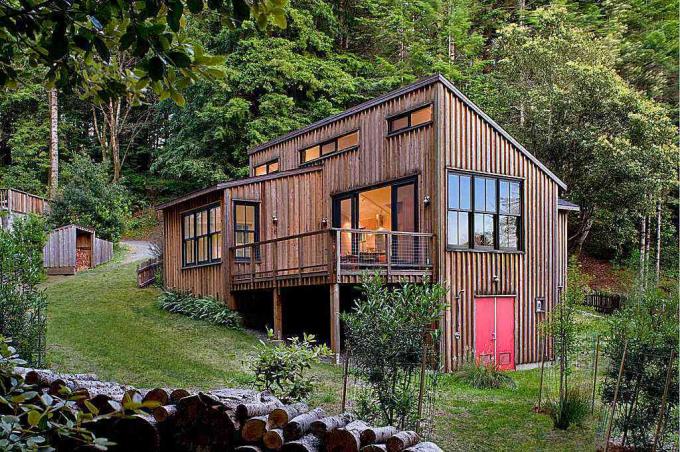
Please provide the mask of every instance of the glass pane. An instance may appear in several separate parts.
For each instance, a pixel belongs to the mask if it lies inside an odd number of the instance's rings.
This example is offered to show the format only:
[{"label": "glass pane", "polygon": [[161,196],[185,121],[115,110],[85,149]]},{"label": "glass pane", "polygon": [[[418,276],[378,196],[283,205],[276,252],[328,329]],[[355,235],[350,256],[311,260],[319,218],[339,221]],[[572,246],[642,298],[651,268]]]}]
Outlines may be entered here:
[{"label": "glass pane", "polygon": [[338,227],[345,229],[352,229],[352,216],[351,207],[352,203],[350,198],[345,198],[347,199],[342,199],[339,203],[340,207],[339,220],[340,221]]},{"label": "glass pane", "polygon": [[211,231],[221,231],[222,224],[221,211],[221,206],[220,208],[219,206],[212,209],[211,210]]},{"label": "glass pane", "polygon": [[321,147],[321,153],[322,155],[326,155],[335,152],[336,148],[336,141],[331,141],[331,142],[323,144]]},{"label": "glass pane", "polygon": [[483,214],[474,214],[474,240],[475,246],[484,247],[494,247],[493,232],[493,215]]},{"label": "glass pane", "polygon": [[496,179],[487,178],[486,181],[486,206],[485,210],[488,212],[497,212],[496,195]]},{"label": "glass pane", "polygon": [[460,175],[460,209],[465,210],[469,210],[471,206],[471,176],[466,176]]},{"label": "glass pane", "polygon": [[448,179],[448,209],[459,209],[459,176],[454,174],[449,174]]},{"label": "glass pane", "polygon": [[184,217],[184,238],[191,238],[195,236],[194,233],[194,214],[192,214]]},{"label": "glass pane", "polygon": [[268,173],[272,173],[280,171],[279,170],[279,164],[278,160],[276,160],[268,165]]},{"label": "glass pane", "polygon": [[320,149],[319,144],[315,146],[311,147],[303,151],[303,162],[307,162],[311,160],[313,160],[320,157]]},{"label": "glass pane", "polygon": [[256,167],[255,168],[255,176],[259,176],[267,174],[267,166],[268,165],[264,164]]},{"label": "glass pane", "polygon": [[414,126],[426,123],[432,120],[432,105],[424,108],[417,110],[411,113],[411,126]]},{"label": "glass pane", "polygon": [[211,260],[221,259],[221,234],[217,233],[218,234],[213,234],[211,237]]},{"label": "glass pane", "polygon": [[194,263],[194,240],[189,240],[185,242],[185,263],[188,264]]},{"label": "glass pane", "polygon": [[355,132],[349,133],[338,138],[338,151],[342,151],[344,149],[348,149],[355,146],[359,145],[359,132],[358,130]]},{"label": "glass pane", "polygon": [[396,187],[397,192],[396,197],[396,230],[406,232],[416,232],[415,215],[416,204],[415,195],[415,184],[409,184]]},{"label": "glass pane", "polygon": [[359,193],[359,202],[358,225],[359,229],[378,230],[391,230],[392,219],[391,202],[391,187],[388,186]]},{"label": "glass pane", "polygon": [[448,212],[447,225],[447,243],[451,245],[458,246],[459,244],[459,233],[458,212],[452,212]]},{"label": "glass pane", "polygon": [[514,215],[521,215],[521,205],[520,186],[520,182],[511,182],[510,185],[510,213]]},{"label": "glass pane", "polygon": [[458,243],[460,246],[469,247],[469,218],[468,220],[469,214],[466,212],[458,212]]},{"label": "glass pane", "polygon": [[255,229],[255,206],[251,205],[246,205],[245,208],[245,224],[247,229],[250,230],[254,231]]},{"label": "glass pane", "polygon": [[510,195],[509,182],[501,180],[499,183],[499,190],[500,212],[502,214],[508,214],[510,210]]},{"label": "glass pane", "polygon": [[485,178],[478,177],[474,179],[474,194],[475,202],[474,206],[476,211],[485,211],[486,189]]},{"label": "glass pane", "polygon": [[207,260],[208,256],[208,238],[206,237],[202,237],[198,239],[198,254],[197,258],[198,262],[203,262]]},{"label": "glass pane", "polygon": [[408,115],[406,115],[401,117],[395,118],[390,120],[390,124],[389,131],[392,132],[406,128],[409,126],[408,119]]},{"label": "glass pane", "polygon": [[500,216],[499,222],[500,226],[499,233],[499,244],[501,248],[510,249],[519,249],[519,224],[520,218],[512,216]]}]

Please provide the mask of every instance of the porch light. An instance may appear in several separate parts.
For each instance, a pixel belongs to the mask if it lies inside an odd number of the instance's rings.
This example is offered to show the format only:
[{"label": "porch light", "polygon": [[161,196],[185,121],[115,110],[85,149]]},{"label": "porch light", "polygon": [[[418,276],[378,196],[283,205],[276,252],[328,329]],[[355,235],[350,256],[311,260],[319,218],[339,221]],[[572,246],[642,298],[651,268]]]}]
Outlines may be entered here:
[{"label": "porch light", "polygon": [[423,202],[425,206],[429,206],[431,202],[431,197],[429,195],[425,195]]},{"label": "porch light", "polygon": [[279,223],[278,222],[278,217],[275,215],[273,215],[272,218],[272,222],[275,224]]}]

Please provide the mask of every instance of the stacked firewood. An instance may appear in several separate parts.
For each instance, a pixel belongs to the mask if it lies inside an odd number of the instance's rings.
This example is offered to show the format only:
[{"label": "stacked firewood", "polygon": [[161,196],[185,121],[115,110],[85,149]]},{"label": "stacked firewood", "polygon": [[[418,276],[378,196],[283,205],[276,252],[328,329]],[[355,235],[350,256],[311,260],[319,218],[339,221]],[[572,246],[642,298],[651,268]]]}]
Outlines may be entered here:
[{"label": "stacked firewood", "polygon": [[[170,389],[160,388],[145,390],[98,380],[94,374],[60,374],[49,371],[16,368],[24,376],[26,382],[54,395],[62,394],[64,386],[78,396],[78,405],[86,412],[103,415],[85,426],[99,436],[105,437],[116,444],[111,450],[126,451],[226,451],[253,452],[276,451],[331,452],[372,451],[395,452],[401,451],[422,452],[442,451],[435,443],[422,441],[416,432],[399,430],[393,427],[372,427],[348,413],[329,415],[321,408],[310,409],[304,402],[286,405],[269,393],[238,389],[221,389],[204,392],[190,392],[183,389]],[[126,416],[113,416],[131,403],[143,408],[134,414]]]}]

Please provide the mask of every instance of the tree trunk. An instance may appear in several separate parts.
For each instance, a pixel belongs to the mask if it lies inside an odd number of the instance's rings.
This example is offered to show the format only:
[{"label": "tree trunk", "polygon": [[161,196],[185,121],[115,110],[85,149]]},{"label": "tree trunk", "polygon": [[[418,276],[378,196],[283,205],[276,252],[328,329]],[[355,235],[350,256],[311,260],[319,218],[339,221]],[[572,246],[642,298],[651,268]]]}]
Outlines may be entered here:
[{"label": "tree trunk", "polygon": [[656,209],[656,236],[655,259],[655,278],[657,285],[660,280],[660,271],[661,249],[661,233],[662,211],[662,206],[660,201],[658,201]]},{"label": "tree trunk", "polygon": [[56,197],[58,186],[58,176],[59,170],[58,166],[59,162],[58,145],[58,96],[56,88],[49,89],[48,95],[50,122],[50,138],[49,142],[50,164],[48,183],[49,188],[48,193],[49,197],[53,199]]},{"label": "tree trunk", "polygon": [[642,216],[641,221],[639,240],[639,255],[640,253],[639,262],[640,267],[639,272],[640,279],[642,284],[644,284],[645,272],[645,250],[646,228],[646,217]]}]

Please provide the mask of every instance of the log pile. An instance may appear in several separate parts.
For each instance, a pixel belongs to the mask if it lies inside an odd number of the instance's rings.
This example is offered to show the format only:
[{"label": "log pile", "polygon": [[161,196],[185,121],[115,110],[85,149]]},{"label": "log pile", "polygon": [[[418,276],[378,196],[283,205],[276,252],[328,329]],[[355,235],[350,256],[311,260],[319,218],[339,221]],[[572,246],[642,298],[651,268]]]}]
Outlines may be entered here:
[{"label": "log pile", "polygon": [[[126,412],[125,416],[104,416],[84,425],[98,436],[105,437],[117,444],[109,449],[115,451],[157,451],[162,452],[197,451],[227,451],[250,452],[280,451],[285,452],[349,452],[353,451],[412,452],[437,452],[442,450],[431,442],[422,442],[416,432],[399,430],[393,427],[372,427],[348,413],[330,415],[320,408],[311,409],[304,403],[286,405],[269,393],[238,389],[221,389],[203,392],[192,392],[181,389],[156,388],[148,390],[139,390],[130,386],[100,381],[94,374],[60,374],[45,370],[17,368],[17,373],[23,375],[27,383],[53,395],[75,394],[83,411],[101,415]],[[130,407],[138,408],[133,412]]]}]

